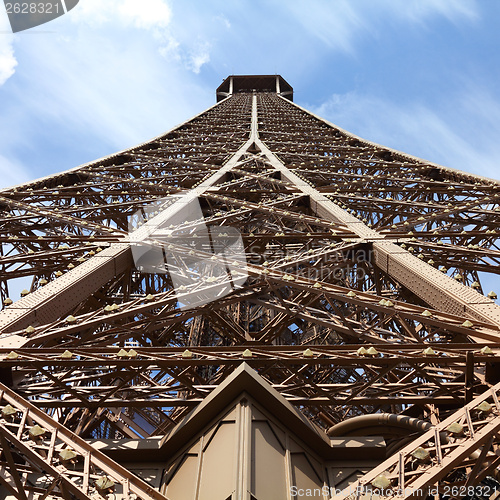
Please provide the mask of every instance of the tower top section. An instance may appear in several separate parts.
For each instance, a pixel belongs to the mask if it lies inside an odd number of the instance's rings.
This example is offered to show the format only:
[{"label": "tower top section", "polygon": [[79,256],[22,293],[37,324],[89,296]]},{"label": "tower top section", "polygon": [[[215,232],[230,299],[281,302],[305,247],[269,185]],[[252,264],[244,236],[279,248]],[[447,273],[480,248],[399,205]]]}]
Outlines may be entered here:
[{"label": "tower top section", "polygon": [[216,91],[217,98],[217,102],[233,94],[238,93],[265,92],[271,92],[279,94],[293,102],[293,89],[289,83],[285,79],[279,75],[231,75],[226,78]]}]

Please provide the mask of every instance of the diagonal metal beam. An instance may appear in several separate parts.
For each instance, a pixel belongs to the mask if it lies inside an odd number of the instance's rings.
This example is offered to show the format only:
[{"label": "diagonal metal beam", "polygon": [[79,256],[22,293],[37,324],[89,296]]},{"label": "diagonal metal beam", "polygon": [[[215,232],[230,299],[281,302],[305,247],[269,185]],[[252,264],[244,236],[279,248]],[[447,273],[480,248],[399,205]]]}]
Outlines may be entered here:
[{"label": "diagonal metal beam", "polygon": [[[414,440],[408,445],[332,498],[336,500],[359,499],[371,497],[371,490],[376,490],[378,485],[374,481],[382,476],[388,480],[385,490],[384,499],[403,498],[408,499],[425,497],[433,486],[448,475],[454,467],[461,466],[464,459],[471,457],[476,462],[485,452],[477,455],[473,453],[479,448],[499,439],[496,435],[500,429],[500,405],[498,399],[500,391],[500,384],[497,384],[438,424]],[[415,465],[412,453],[421,448],[429,451],[430,466],[425,464]],[[488,414],[477,410],[478,406],[489,399],[492,404],[492,411]],[[454,434],[448,430],[450,425],[464,422],[464,432]],[[448,437],[446,446],[440,442],[447,433]]]},{"label": "diagonal metal beam", "polygon": [[[340,222],[366,242],[371,242],[373,246],[375,264],[434,308],[454,314],[465,314],[473,318],[490,323],[500,327],[500,306],[493,301],[472,289],[461,284],[414,256],[404,249],[387,240],[385,235],[374,230],[327,198],[326,196],[299,177],[284,165],[278,157],[258,138],[257,121],[258,116],[257,97],[254,96],[252,118],[255,125],[251,130],[256,143],[269,163],[285,178],[310,197],[312,209],[320,216],[328,220]],[[291,106],[298,105],[285,101]],[[299,107],[305,113],[311,114]]]},{"label": "diagonal metal beam", "polygon": [[[30,326],[49,323],[68,313],[81,302],[112,279],[133,266],[132,254],[130,244],[126,243],[112,243],[110,247],[96,255],[83,264],[26,297],[21,299],[7,309],[0,312],[0,331],[4,333],[14,332]],[[176,196],[177,200],[165,210],[151,219],[131,236],[131,240],[140,240],[140,234],[147,235],[147,229],[160,226],[176,214],[183,211],[187,205],[209,191],[230,171],[241,162],[240,160],[254,140],[249,139],[232,156],[225,165],[196,187],[185,193]],[[7,347],[20,347],[26,343],[26,339],[19,335],[11,335],[2,337],[0,345]]]},{"label": "diagonal metal beam", "polygon": [[[25,415],[29,414],[29,418],[46,431],[56,435],[58,441],[63,445],[71,448],[84,457],[88,457],[89,462],[95,470],[99,470],[110,476],[115,481],[130,488],[130,492],[135,494],[144,500],[169,500],[165,496],[143,481],[138,477],[93,447],[80,437],[4,385],[0,383],[0,391],[3,400]],[[55,478],[61,477],[70,492],[83,500],[90,499],[88,487],[83,490],[70,479],[71,469],[64,472],[57,468],[42,455],[38,453],[35,447],[29,445],[23,440],[24,430],[22,426],[27,425],[21,422],[18,435],[14,434],[6,423],[0,420],[1,431],[6,440],[37,466]],[[123,498],[129,499],[128,495]]]}]

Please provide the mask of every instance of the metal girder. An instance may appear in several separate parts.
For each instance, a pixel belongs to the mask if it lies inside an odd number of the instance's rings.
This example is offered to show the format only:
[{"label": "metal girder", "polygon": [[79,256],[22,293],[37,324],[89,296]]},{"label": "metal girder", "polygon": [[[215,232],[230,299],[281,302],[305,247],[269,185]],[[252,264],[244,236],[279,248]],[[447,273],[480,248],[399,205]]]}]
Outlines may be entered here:
[{"label": "metal girder", "polygon": [[[437,419],[470,400],[498,378],[499,307],[487,296],[482,274],[499,275],[500,247],[497,230],[500,219],[500,183],[435,165],[358,138],[318,118],[275,93],[233,93],[193,119],[151,141],[88,165],[0,192],[0,296],[5,305],[0,315],[0,379],[76,436],[115,439],[163,435],[206,398],[243,362],[250,364],[280,394],[323,428],[357,415],[375,412],[411,412],[416,417]],[[231,287],[230,278],[192,280],[180,294],[168,274],[147,273],[135,268],[127,235],[138,210],[147,221],[136,231],[147,236],[151,227],[158,229],[148,243],[162,247],[166,238],[181,267],[186,255],[218,261],[218,257],[186,245],[186,235],[195,231],[198,221],[173,224],[163,232],[160,227],[190,201],[199,201],[205,225],[238,229],[245,248],[247,282],[215,301],[189,310],[178,307],[185,297]],[[22,499],[20,484],[42,467],[36,454],[22,466],[7,451],[0,465],[0,482]],[[177,200],[159,214],[147,216],[147,207],[166,197]],[[22,299],[11,303],[12,283],[29,279]],[[64,497],[64,481],[52,478],[45,488]],[[3,443],[21,449],[26,439],[2,434]],[[478,454],[489,470],[497,466],[486,451]],[[471,477],[480,477],[479,465],[470,466]]]},{"label": "metal girder", "polygon": [[[454,314],[466,314],[481,321],[486,321],[500,327],[500,308],[493,301],[471,289],[466,287],[414,256],[404,249],[389,241],[385,241],[385,235],[370,228],[356,217],[349,214],[313,187],[309,181],[302,179],[287,168],[268,147],[263,141],[257,138],[256,142],[270,163],[288,180],[298,187],[302,192],[310,197],[316,213],[325,219],[337,221],[345,225],[365,241],[371,242],[374,250],[374,261],[379,267],[435,308]],[[255,104],[253,113],[257,114],[257,105]],[[290,102],[289,106],[297,106]]]},{"label": "metal girder", "polygon": [[[246,346],[235,348],[198,347],[187,351],[180,348],[137,348],[130,351],[106,348],[77,348],[71,352],[60,349],[19,349],[13,355],[4,351],[0,368],[11,369],[14,381],[24,377],[24,381],[16,384],[16,389],[34,404],[44,408],[78,408],[123,407],[136,408],[193,407],[217,387],[236,367],[245,362],[268,378],[274,388],[293,404],[304,406],[355,406],[362,404],[379,406],[399,404],[462,404],[468,396],[483,387],[486,365],[496,365],[498,354],[483,354],[481,346],[436,344],[425,349],[411,344],[404,345],[378,344],[372,354],[366,353],[366,345],[334,346],[312,346],[306,349],[289,346],[254,347],[250,352]],[[329,378],[350,370],[356,370],[356,376],[347,375],[343,382],[331,383]]]},{"label": "metal girder", "polygon": [[[376,467],[338,494],[332,497],[336,500],[371,498],[374,491],[380,493],[386,498],[421,498],[431,494],[457,497],[474,495],[475,487],[491,471],[490,464],[498,465],[498,453],[500,422],[500,404],[498,400],[500,384],[497,384],[438,424],[413,440],[410,444]],[[451,472],[456,468],[467,468],[467,481],[453,479]],[[482,408],[481,403],[488,403]]]},{"label": "metal girder", "polygon": [[[133,266],[132,254],[129,244],[116,243],[86,262],[27,297],[16,302],[15,306],[10,307],[8,313],[0,312],[0,329],[4,332],[12,332],[34,324],[45,324],[55,320],[63,314],[68,313],[79,303],[107,283],[114,277]],[[236,165],[241,155],[247,150],[251,143],[250,138],[232,157],[223,167],[219,169],[195,188],[185,193],[179,194],[176,202],[163,212],[147,221],[146,226],[152,227],[160,225],[166,220],[185,209],[186,205],[202,195]],[[9,338],[9,346],[18,347],[24,344],[23,340],[17,336]],[[145,226],[138,229],[126,239],[136,240],[140,238],[140,232],[145,234]],[[100,231],[101,227],[93,227],[86,221],[82,221],[88,228]],[[3,199],[6,204],[11,202],[7,199]],[[114,231],[106,227],[105,230]]]},{"label": "metal girder", "polygon": [[[0,401],[12,408],[9,415],[4,411],[0,420],[0,438],[9,463],[9,472],[16,486],[16,493],[22,498],[30,491],[43,490],[43,486],[37,486],[37,482],[43,484],[48,482],[52,485],[50,495],[55,498],[67,498],[66,492],[70,492],[78,498],[88,500],[93,495],[104,490],[116,490],[122,500],[131,500],[133,494],[144,500],[169,500],[165,496],[69,430],[61,424],[5,386],[0,384]],[[10,448],[25,460],[30,474],[19,475],[19,469],[24,470],[26,466],[24,461],[16,464],[12,461]],[[106,488],[99,488],[98,480],[106,477],[110,485]],[[4,484],[9,483],[8,477],[4,477]],[[64,451],[73,452],[64,456]],[[59,484],[54,489],[54,481]]]}]

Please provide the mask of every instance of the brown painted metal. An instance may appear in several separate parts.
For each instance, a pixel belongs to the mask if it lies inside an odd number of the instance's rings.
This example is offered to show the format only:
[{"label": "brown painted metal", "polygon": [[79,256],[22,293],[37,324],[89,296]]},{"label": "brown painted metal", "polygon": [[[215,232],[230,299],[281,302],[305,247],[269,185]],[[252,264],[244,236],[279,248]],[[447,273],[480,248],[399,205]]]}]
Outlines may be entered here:
[{"label": "brown painted metal", "polygon": [[[97,485],[100,478],[106,477],[115,484],[114,489],[118,489],[122,499],[127,500],[138,497],[144,500],[169,500],[165,496],[69,430],[64,426],[2,384],[0,384],[1,402],[15,409],[16,413],[9,418],[0,419],[0,433],[3,450],[8,450],[7,457],[10,453],[10,449],[23,456],[32,467],[31,475],[21,475],[16,464],[9,460],[9,472],[16,484],[17,495],[23,496],[32,489],[36,491],[36,476],[48,476],[59,484],[50,493],[52,498],[67,498],[66,492],[70,492],[78,498],[83,499],[94,498],[94,494],[99,492]],[[61,452],[68,449],[75,452],[74,463],[69,464],[61,457]],[[71,466],[78,461],[83,462],[81,468]],[[32,431],[37,425],[41,433],[36,435]],[[0,476],[0,483],[8,481]]]},{"label": "brown painted metal", "polygon": [[[0,313],[0,381],[58,421],[69,432],[84,438],[133,438],[164,435],[244,361],[257,370],[277,391],[323,429],[350,417],[379,411],[406,414],[436,423],[499,380],[500,307],[487,296],[483,277],[500,275],[500,182],[444,167],[365,141],[319,118],[291,102],[291,87],[279,76],[236,81],[233,75],[220,87],[218,104],[153,141],[68,171],[0,192],[0,295],[5,307]],[[176,307],[181,297],[173,288],[169,276],[143,273],[134,268],[128,237],[129,222],[138,210],[173,194],[179,202],[150,218],[146,224],[159,225],[188,200],[199,200],[206,224],[240,230],[247,253],[247,283],[226,296],[198,308],[185,310]],[[170,228],[169,245],[179,259],[187,252],[184,235],[194,227],[190,223]],[[0,480],[21,499],[17,475],[8,475],[12,465],[7,452],[0,468]],[[224,285],[201,280],[186,287],[185,294]],[[245,92],[251,85],[267,85],[258,92]],[[24,287],[29,293],[18,300],[13,294]],[[372,346],[377,354],[362,354]],[[199,258],[210,256],[196,249]],[[263,92],[272,82],[274,91]]]},{"label": "brown painted metal", "polygon": [[[378,486],[378,491],[385,490],[384,498],[421,498],[431,494],[442,494],[457,497],[476,494],[481,490],[483,495],[489,489],[489,496],[494,494],[493,488],[474,488],[487,474],[482,474],[485,470],[491,473],[490,464],[497,462],[499,439],[497,434],[500,429],[500,405],[498,399],[500,391],[499,383],[414,440],[407,446],[334,497],[335,500],[361,498],[370,498],[377,489],[376,479],[382,476],[390,481],[386,486]],[[453,471],[464,466],[467,461],[467,482],[453,477]],[[415,450],[426,450],[430,455],[424,460],[419,460],[415,454]],[[480,404],[489,400],[490,411],[480,411]],[[457,425],[464,430],[460,432],[453,432],[450,426]]]}]

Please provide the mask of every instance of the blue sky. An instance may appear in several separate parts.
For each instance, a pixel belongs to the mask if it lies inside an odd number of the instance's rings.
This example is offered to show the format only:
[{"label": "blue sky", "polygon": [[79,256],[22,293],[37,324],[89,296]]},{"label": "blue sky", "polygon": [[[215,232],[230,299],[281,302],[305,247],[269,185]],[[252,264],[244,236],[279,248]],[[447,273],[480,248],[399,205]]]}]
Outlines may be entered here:
[{"label": "blue sky", "polygon": [[80,0],[79,5],[66,15],[50,23],[15,35],[10,34],[5,10],[0,7],[0,188],[71,168],[154,137],[215,103],[215,88],[229,74],[280,74],[295,88],[295,101],[338,125],[365,138],[455,168],[499,178],[500,138],[500,2],[494,0],[209,0]]}]

